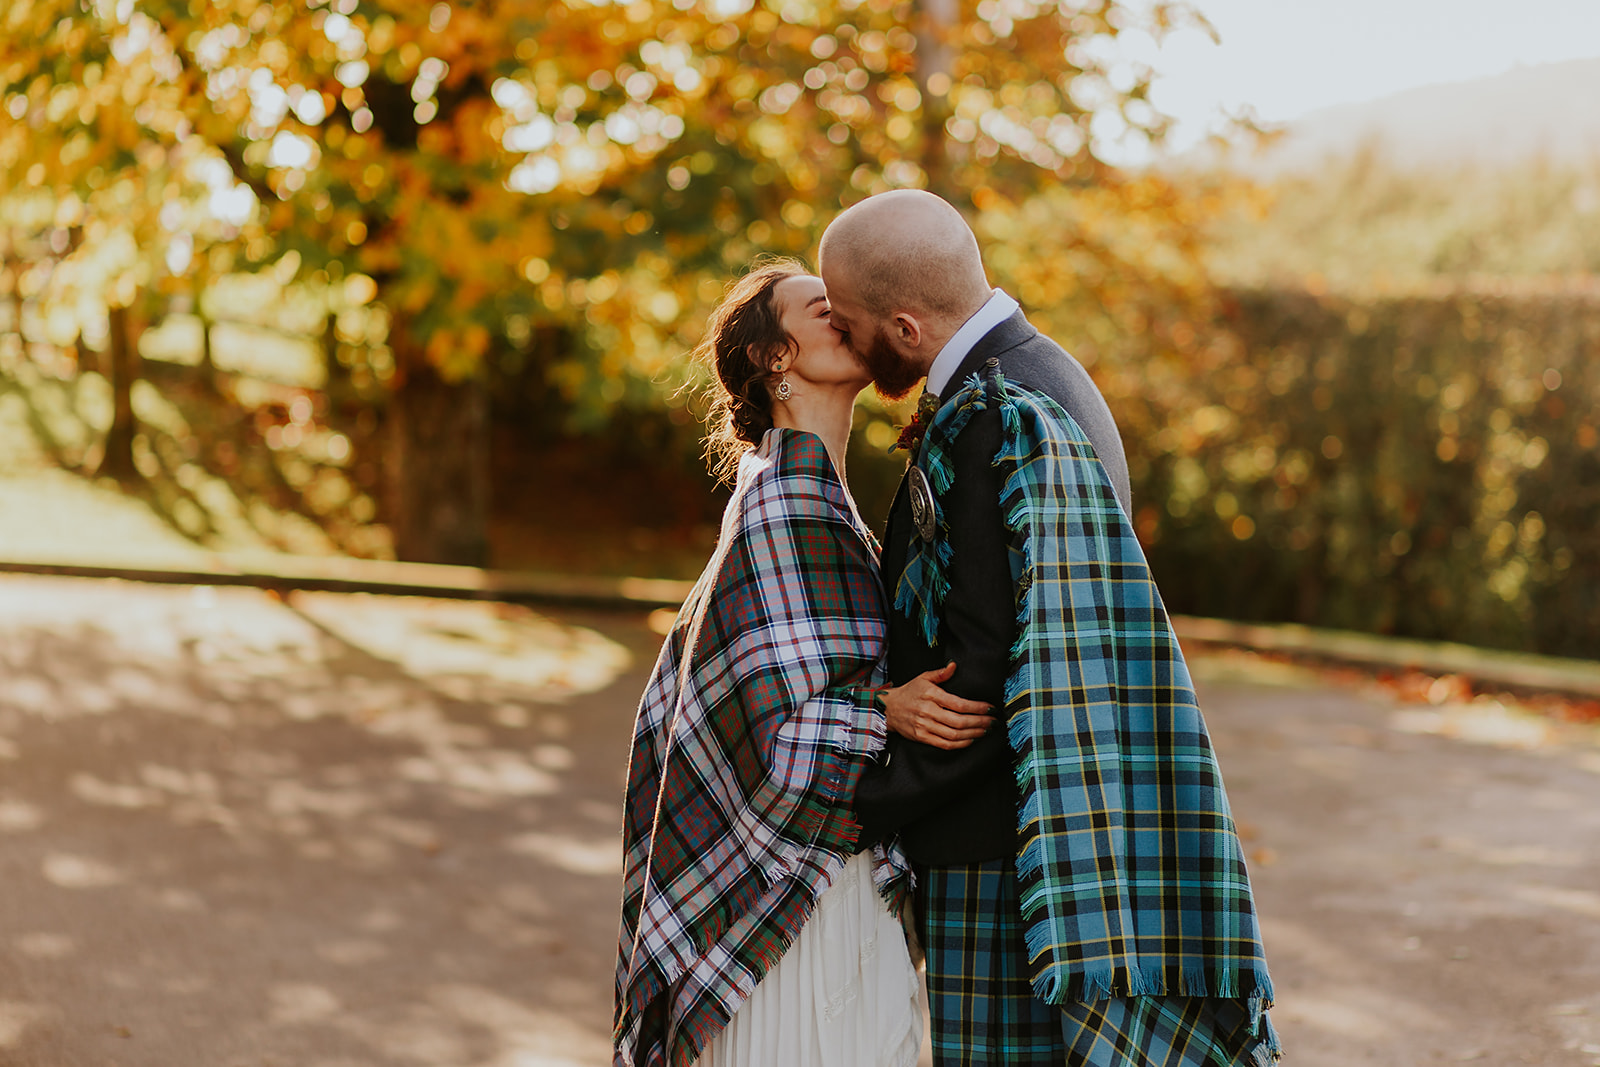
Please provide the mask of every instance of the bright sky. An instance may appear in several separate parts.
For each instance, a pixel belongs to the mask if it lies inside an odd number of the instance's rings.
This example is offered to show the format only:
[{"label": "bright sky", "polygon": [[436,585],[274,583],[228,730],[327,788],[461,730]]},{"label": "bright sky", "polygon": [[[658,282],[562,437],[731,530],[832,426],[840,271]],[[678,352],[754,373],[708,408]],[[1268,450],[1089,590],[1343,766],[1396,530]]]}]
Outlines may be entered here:
[{"label": "bright sky", "polygon": [[1152,94],[1154,104],[1180,121],[1173,147],[1180,150],[1203,136],[1219,111],[1251,104],[1263,119],[1285,121],[1325,106],[1377,98],[1412,87],[1495,75],[1517,66],[1600,56],[1600,0],[1194,0],[1223,37],[1219,46],[1194,31],[1172,35],[1163,49],[1138,49],[1138,58],[1150,63],[1161,75]]}]

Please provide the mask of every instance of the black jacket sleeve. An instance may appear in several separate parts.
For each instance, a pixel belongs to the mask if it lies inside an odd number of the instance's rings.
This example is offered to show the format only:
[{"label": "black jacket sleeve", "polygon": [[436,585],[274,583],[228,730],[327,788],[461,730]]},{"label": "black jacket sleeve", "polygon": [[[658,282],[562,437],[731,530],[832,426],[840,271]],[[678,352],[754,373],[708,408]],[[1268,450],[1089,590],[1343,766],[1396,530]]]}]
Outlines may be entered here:
[{"label": "black jacket sleeve", "polygon": [[[1012,757],[1004,726],[1004,691],[1016,629],[1015,591],[1009,563],[1010,537],[1000,514],[1001,471],[991,464],[1002,440],[999,413],[991,409],[977,413],[953,443],[954,482],[939,500],[948,524],[952,556],[948,574],[950,582],[939,631],[940,664],[953,660],[958,669],[944,688],[959,696],[991,704],[998,722],[981,738],[968,748],[950,751],[890,734],[885,759],[866,773],[856,793],[856,808],[871,840],[882,839],[977,792],[999,796],[1005,804],[1013,794]],[[1014,810],[1000,813],[1014,826]]]}]

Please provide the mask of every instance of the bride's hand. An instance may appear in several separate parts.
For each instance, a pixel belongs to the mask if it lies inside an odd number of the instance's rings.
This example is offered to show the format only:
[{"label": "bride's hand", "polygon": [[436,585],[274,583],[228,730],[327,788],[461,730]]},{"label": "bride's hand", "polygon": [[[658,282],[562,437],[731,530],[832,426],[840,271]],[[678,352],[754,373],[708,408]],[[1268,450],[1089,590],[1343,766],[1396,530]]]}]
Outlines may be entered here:
[{"label": "bride's hand", "polygon": [[954,662],[938,670],[925,672],[904,685],[883,690],[881,696],[890,730],[908,739],[951,750],[966,748],[990,729],[995,722],[988,704],[958,697],[945,691],[940,684],[949,680],[955,672]]}]

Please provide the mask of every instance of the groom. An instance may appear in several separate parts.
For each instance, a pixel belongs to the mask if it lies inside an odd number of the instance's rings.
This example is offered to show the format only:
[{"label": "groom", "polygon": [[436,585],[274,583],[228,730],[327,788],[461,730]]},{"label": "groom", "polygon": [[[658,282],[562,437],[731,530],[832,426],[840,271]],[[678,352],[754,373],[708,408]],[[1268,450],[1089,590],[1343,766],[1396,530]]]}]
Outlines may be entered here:
[{"label": "groom", "polygon": [[916,741],[918,722],[892,723],[888,753],[864,778],[855,798],[866,841],[897,836],[917,871],[917,918],[926,954],[935,1064],[1268,1065],[1278,1057],[1277,1041],[1265,1014],[1271,994],[1242,856],[1188,675],[1126,517],[1131,511],[1126,456],[1111,412],[1082,365],[1031,326],[1013,299],[988,284],[971,228],[950,204],[926,192],[903,190],[870,197],[841,214],[824,234],[819,260],[835,326],[891,399],[927,382],[907,436],[912,459],[889,516],[881,569],[889,597],[888,668],[893,685],[954,662],[949,692],[1003,709],[1004,724],[965,749],[949,750]]}]

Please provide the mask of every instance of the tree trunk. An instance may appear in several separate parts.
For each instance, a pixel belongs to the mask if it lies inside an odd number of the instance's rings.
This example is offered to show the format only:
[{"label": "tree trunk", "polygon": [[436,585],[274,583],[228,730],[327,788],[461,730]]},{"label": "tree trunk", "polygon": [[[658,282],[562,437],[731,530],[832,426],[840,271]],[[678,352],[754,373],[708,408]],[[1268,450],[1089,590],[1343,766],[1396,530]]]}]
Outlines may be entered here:
[{"label": "tree trunk", "polygon": [[339,360],[339,344],[336,314],[330,312],[325,315],[321,340],[322,350],[325,369],[325,390],[331,393],[347,375],[346,370]]},{"label": "tree trunk", "polygon": [[10,271],[12,275],[11,282],[6,294],[7,314],[6,332],[14,332],[20,337],[22,332],[21,323],[23,309],[20,288],[21,261],[8,258],[0,261],[0,272]]},{"label": "tree trunk", "polygon": [[397,328],[390,335],[401,370],[388,410],[389,447],[385,465],[388,494],[387,510],[398,558],[408,561],[483,566],[488,562],[489,469],[490,420],[483,372],[461,383],[447,383]]},{"label": "tree trunk", "polygon": [[[201,312],[197,314],[202,333],[201,357],[198,369],[201,384],[208,392],[215,394],[219,393],[217,382],[217,370],[214,357],[214,324],[208,316]],[[198,312],[199,300],[196,304]]]},{"label": "tree trunk", "polygon": [[331,418],[334,413],[342,414],[361,407],[361,399],[354,385],[350,368],[339,360],[340,342],[337,329],[337,316],[330,312],[324,319],[321,343],[325,372],[323,391],[327,399]]},{"label": "tree trunk", "polygon": [[11,283],[7,293],[8,319],[5,332],[15,333],[17,340],[17,350],[19,354],[25,351],[26,343],[22,333],[23,301],[20,291],[20,281],[23,265],[20,257],[6,256],[0,263],[0,271],[10,271]]},{"label": "tree trunk", "polygon": [[138,372],[137,342],[129,309],[115,306],[109,310],[109,335],[108,370],[113,393],[113,412],[112,423],[105,440],[104,451],[98,474],[131,481],[138,474],[133,459],[132,446],[137,427],[131,401],[131,389]]},{"label": "tree trunk", "polygon": [[[944,125],[949,116],[948,96],[953,76],[954,52],[951,42],[959,16],[957,0],[917,0],[915,21],[917,48],[915,75],[922,98],[922,167],[927,176],[929,190],[950,199],[954,190],[949,189],[947,142]],[[937,93],[930,87],[930,81],[938,77],[942,82]]]}]

